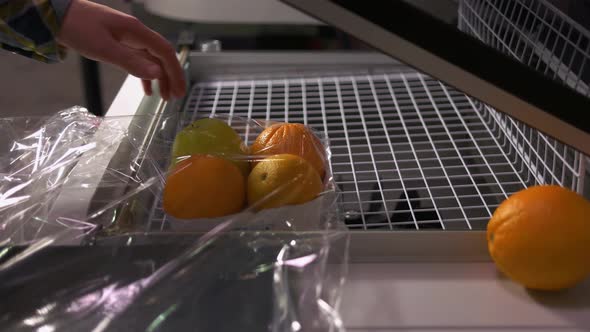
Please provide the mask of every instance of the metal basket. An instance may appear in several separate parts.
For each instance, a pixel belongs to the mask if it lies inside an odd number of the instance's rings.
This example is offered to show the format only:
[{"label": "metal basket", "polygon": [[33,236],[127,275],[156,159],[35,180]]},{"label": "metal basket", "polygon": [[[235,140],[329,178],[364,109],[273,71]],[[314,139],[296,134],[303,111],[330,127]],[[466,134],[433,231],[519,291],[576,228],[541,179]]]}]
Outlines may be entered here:
[{"label": "metal basket", "polygon": [[[545,0],[461,0],[459,7],[458,20],[460,29],[552,78],[565,84],[585,95],[589,95],[590,67],[587,61],[590,56],[590,32]],[[588,159],[585,155],[490,107],[480,103],[478,108],[483,115],[494,119],[507,138],[505,151],[516,159],[529,170],[526,181],[527,185],[551,183],[561,185],[583,194]]]}]

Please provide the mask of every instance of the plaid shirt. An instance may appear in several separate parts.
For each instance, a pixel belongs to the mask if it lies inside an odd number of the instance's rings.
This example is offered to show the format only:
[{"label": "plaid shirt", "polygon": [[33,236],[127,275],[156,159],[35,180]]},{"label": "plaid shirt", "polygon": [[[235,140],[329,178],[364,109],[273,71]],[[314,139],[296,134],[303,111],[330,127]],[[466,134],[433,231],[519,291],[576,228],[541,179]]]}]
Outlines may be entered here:
[{"label": "plaid shirt", "polygon": [[66,51],[63,46],[59,45],[56,39],[63,18],[67,10],[71,0],[0,0],[0,48],[26,56],[41,61],[51,63],[60,61],[65,57]]}]

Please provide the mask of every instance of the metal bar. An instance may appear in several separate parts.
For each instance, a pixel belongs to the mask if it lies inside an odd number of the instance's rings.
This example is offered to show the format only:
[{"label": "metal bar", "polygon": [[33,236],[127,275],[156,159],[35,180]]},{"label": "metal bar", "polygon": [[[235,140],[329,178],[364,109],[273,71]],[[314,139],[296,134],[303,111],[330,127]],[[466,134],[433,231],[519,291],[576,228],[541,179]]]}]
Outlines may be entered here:
[{"label": "metal bar", "polygon": [[[428,140],[430,143],[437,158],[437,160],[445,177],[449,184],[449,186],[454,195],[464,217],[469,229],[473,229],[472,228],[467,216],[464,211],[461,203],[457,196],[455,189],[451,180],[437,150],[437,148],[430,134],[430,131],[423,118],[421,114],[420,115],[420,110],[413,96],[412,89],[411,89],[407,80],[402,73],[401,77],[408,91],[413,104],[415,109],[415,111],[424,127]],[[442,224],[442,218],[441,221]]]},{"label": "metal bar", "polygon": [[[255,86],[254,81],[252,81],[250,87],[250,94],[248,104],[248,112],[247,119],[251,119],[252,117],[252,108],[254,99],[255,91]],[[247,145],[249,144],[250,128],[250,124],[249,121],[246,125],[246,128],[244,140],[245,144]]]},{"label": "metal bar", "polygon": [[[492,176],[505,197],[508,197],[505,191],[493,170],[490,166],[500,164],[498,163],[492,163],[487,160],[486,155],[482,152],[480,147],[477,141],[473,136],[472,132],[467,131],[470,138],[473,142],[479,153],[485,162],[485,164],[490,172],[491,177]],[[461,122],[467,129],[467,125],[464,119],[459,116]],[[457,108],[453,103],[453,107],[457,114],[460,115]],[[446,93],[447,90],[442,83],[440,83]],[[447,97],[452,101],[451,97],[447,93]],[[478,189],[478,193],[480,196],[482,195]],[[485,205],[485,200],[482,199],[482,200]],[[480,165],[475,165],[478,166]],[[473,177],[472,180],[473,182]]]},{"label": "metal bar", "polygon": [[[447,176],[428,176],[428,179],[433,180],[463,179],[466,176],[462,175],[449,175]],[[490,173],[483,173],[474,175],[474,177],[491,177],[494,175],[498,176],[507,175],[512,175],[515,173],[509,172],[492,172]],[[339,181],[340,184],[353,183],[359,184],[366,183],[375,183],[375,180],[371,178],[372,179],[366,180],[347,181],[343,180]],[[415,181],[422,180],[425,178],[419,177],[405,177],[405,181]],[[399,182],[399,180],[391,179],[382,179],[381,182],[386,183],[390,182],[395,183]],[[375,174],[372,170],[370,171],[356,171],[355,174],[360,175],[370,173]],[[420,169],[405,168],[401,168],[405,171],[415,170],[417,171]],[[440,167],[431,167],[427,169],[435,170],[440,170]],[[348,174],[346,173],[341,173],[337,172],[334,174]],[[455,187],[460,187],[460,184],[456,184]],[[365,163],[365,165],[373,165],[370,163]],[[424,171],[428,168],[422,168]],[[395,169],[391,170],[395,172]],[[416,188],[414,185],[412,188]],[[460,168],[463,170],[465,168]]]},{"label": "metal bar", "polygon": [[[479,189],[463,157],[461,152],[458,148],[448,128],[445,124],[445,121],[442,116],[438,114],[439,120],[440,120],[444,127],[444,129],[449,138],[449,140],[452,144],[454,149],[458,156],[469,177],[469,178],[481,199],[484,206],[488,212],[491,216],[491,212],[488,207],[487,207]],[[434,109],[438,112],[438,107],[430,95],[429,97]],[[428,89],[422,77],[420,80],[425,90],[428,91]],[[468,129],[467,132],[473,140],[473,144],[477,144],[477,140],[473,139],[473,137]],[[467,129],[465,122],[459,117],[466,129]],[[479,149],[478,150],[485,161],[485,158]],[[460,201],[457,197],[457,201],[460,207],[461,205]],[[448,98],[450,99],[452,103],[452,99]]]},{"label": "metal bar", "polygon": [[[358,200],[359,210],[361,213],[361,219],[364,227],[366,230],[366,222],[365,217],[363,211],[363,205],[361,199],[358,185],[356,177],[355,166],[349,141],[348,134],[345,130],[344,134],[347,138],[346,140],[349,153],[348,158],[349,156],[350,165],[352,172],[353,178],[355,182],[356,194]],[[340,88],[340,84],[338,80],[334,80],[334,81],[339,102],[339,106],[342,117],[341,119],[343,128],[347,128],[346,117],[344,113],[344,109],[341,101],[342,99],[342,93]]]},{"label": "metal bar", "polygon": [[216,93],[215,95],[213,104],[212,109],[211,116],[214,116],[216,112],[219,99],[220,94],[222,87],[222,86],[218,84],[217,87]]},{"label": "metal bar", "polygon": [[267,87],[267,91],[266,110],[266,116],[265,118],[266,122],[270,121],[270,111],[271,107],[272,89],[272,85],[271,81],[267,81],[268,86]]},{"label": "metal bar", "polygon": [[307,115],[308,117],[307,106],[307,102],[306,87],[305,82],[302,78],[301,81],[301,86],[302,92],[301,94],[302,100],[303,114],[304,120],[303,124],[307,126],[308,124]]},{"label": "metal bar", "polygon": [[[512,162],[510,162],[510,160],[507,155],[503,152],[502,153],[508,162],[508,164],[515,172],[515,173],[518,177],[523,187],[526,187],[526,183],[525,183],[520,175],[520,172],[515,169],[514,167],[514,163]],[[497,143],[496,137],[495,139],[490,129],[490,134]],[[481,116],[478,111],[477,114]],[[500,183],[498,180],[498,184]],[[470,99],[469,99],[470,101],[472,100]],[[502,149],[501,151],[503,151]],[[483,122],[483,119],[482,120]]]},{"label": "metal bar", "polygon": [[[532,157],[540,158],[539,154],[534,149],[530,148],[530,144],[531,138],[529,133],[529,138],[520,140],[517,139],[511,140],[511,143],[520,155],[523,162],[527,162],[527,168],[531,171],[528,175],[535,175],[535,181],[537,181],[539,176],[534,174],[536,173],[531,166],[530,161]],[[515,120],[509,117],[509,120],[515,128],[516,134],[522,137],[525,137],[525,132],[517,125]],[[550,171],[548,171],[551,177],[557,182],[559,182],[557,175]],[[529,151],[531,154],[531,156],[528,155],[525,150],[525,146],[529,147]],[[510,135],[510,131],[507,131],[503,128],[500,129],[505,132],[506,135]],[[547,167],[544,161],[541,161],[543,167]],[[526,129],[527,127],[523,127]]]},{"label": "metal bar", "polygon": [[[413,186],[412,189],[428,190],[443,189],[448,189],[448,186],[444,185],[439,186],[435,185],[430,185],[426,186]],[[504,181],[503,184],[506,185],[520,185],[521,188],[525,188],[520,181]],[[369,193],[376,192],[376,190],[349,191],[343,190],[342,193]],[[495,183],[489,183],[485,184],[480,184],[479,187],[488,187],[495,186]],[[470,185],[456,185],[455,188],[470,188]],[[384,192],[393,191],[399,191],[396,189],[384,189]],[[508,194],[514,191],[506,191]],[[362,183],[356,182],[357,185]],[[455,198],[454,194],[452,197]],[[428,197],[424,199],[429,199]],[[338,182],[341,183],[343,182]]]},{"label": "metal bar", "polygon": [[[322,121],[324,130],[325,140],[329,140],[328,128],[326,115],[326,111],[324,99],[323,88],[323,83],[322,81],[319,77],[317,80],[318,88],[320,99],[320,106],[322,114]],[[332,163],[329,163],[330,172],[331,174],[335,174],[333,170],[333,166]]]},{"label": "metal bar", "polygon": [[380,176],[376,162],[373,154],[373,150],[371,146],[370,136],[364,119],[363,112],[362,104],[360,99],[356,81],[351,77],[352,84],[354,93],[357,101],[357,109],[361,117],[361,122],[365,133],[365,137],[367,142],[367,147],[369,151],[370,155],[375,176],[376,176],[376,183],[381,193],[381,197],[383,202],[383,205],[389,225],[390,229],[394,229],[391,223],[390,217],[381,182]]},{"label": "metal bar", "polygon": [[229,115],[228,120],[228,125],[232,126],[231,125],[234,112],[236,99],[237,97],[238,89],[238,85],[236,81],[234,84],[231,102],[230,107]]},{"label": "metal bar", "polygon": [[[410,143],[411,148],[414,156],[418,165],[420,174],[421,174],[422,178],[427,179],[422,168],[417,154],[413,146],[411,136],[406,126],[404,121],[402,121],[402,125],[405,133],[406,131],[407,138]],[[399,107],[398,101],[393,90],[391,86],[390,78],[386,76],[386,83],[388,87],[391,97],[395,105],[398,110],[400,118],[403,119],[403,115]],[[442,228],[445,229],[445,226],[441,216],[437,208],[435,200],[429,187],[427,186],[426,188],[434,207]]]},{"label": "metal bar", "polygon": [[[377,110],[378,110],[384,132],[388,132],[386,123],[385,122],[377,93],[375,90],[374,85],[373,79],[369,76],[367,76],[371,89]],[[387,142],[392,156],[395,167],[395,172],[396,170],[403,190],[405,193],[407,190],[404,181],[403,177],[400,170],[390,137],[386,135]],[[405,200],[408,204],[411,216],[415,225],[416,229],[419,229],[416,217],[413,210],[409,199],[407,195],[405,195]],[[384,75],[384,80],[388,79]],[[391,222],[389,219],[388,217],[388,221]]]},{"label": "metal bar", "polygon": [[287,79],[285,79],[284,82],[284,120],[285,122],[289,122],[289,92],[290,94],[289,87],[289,83]]},{"label": "metal bar", "polygon": [[[196,120],[197,113],[200,106],[201,101],[204,91],[204,89],[200,87],[199,91],[195,106],[193,111],[187,114],[191,114],[191,118],[190,123],[191,123]],[[187,111],[185,108],[185,113],[187,113]],[[188,105],[188,103],[186,107],[190,107]],[[187,125],[188,125],[188,123],[184,124]]]}]

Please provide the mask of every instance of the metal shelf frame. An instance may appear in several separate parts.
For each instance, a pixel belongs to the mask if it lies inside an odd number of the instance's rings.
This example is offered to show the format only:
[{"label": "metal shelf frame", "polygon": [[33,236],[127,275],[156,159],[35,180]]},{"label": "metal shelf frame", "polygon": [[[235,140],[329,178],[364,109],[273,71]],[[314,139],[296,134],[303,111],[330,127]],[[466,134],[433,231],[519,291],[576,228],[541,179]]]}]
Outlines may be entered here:
[{"label": "metal shelf frame", "polygon": [[[541,183],[557,183],[576,189],[579,184],[580,168],[579,155],[570,163],[570,150],[560,148],[557,144],[440,82],[417,72],[396,71],[345,76],[319,74],[296,78],[286,75],[282,78],[260,79],[212,79],[198,81],[192,88],[178,123],[178,130],[197,118],[217,115],[226,117],[230,123],[234,117],[285,122],[300,122],[312,127],[329,139],[331,151],[331,171],[341,192],[340,207],[350,230],[485,230],[487,222],[497,205],[511,194],[530,185]],[[156,201],[148,229],[166,229],[166,217]],[[236,128],[247,144],[251,143],[257,135],[246,128]]]}]

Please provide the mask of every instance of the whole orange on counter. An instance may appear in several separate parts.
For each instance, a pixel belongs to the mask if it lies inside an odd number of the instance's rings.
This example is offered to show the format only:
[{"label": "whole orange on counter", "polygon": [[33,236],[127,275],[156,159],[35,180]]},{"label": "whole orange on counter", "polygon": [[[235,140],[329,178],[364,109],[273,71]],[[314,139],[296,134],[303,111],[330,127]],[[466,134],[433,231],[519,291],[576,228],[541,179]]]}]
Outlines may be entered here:
[{"label": "whole orange on counter", "polygon": [[245,177],[236,164],[221,157],[206,155],[194,155],[177,163],[167,178],[163,194],[163,208],[165,212],[177,218],[184,219],[219,217],[239,212],[244,207],[246,194],[245,183]]},{"label": "whole orange on counter", "polygon": [[324,148],[320,140],[312,131],[302,124],[296,123],[280,123],[272,125],[264,130],[256,139],[251,148],[251,153],[260,156],[265,156],[277,154],[293,154],[301,157],[309,162],[323,179],[325,172],[326,157]]},{"label": "whole orange on counter", "polygon": [[512,195],[496,209],[487,227],[488,249],[498,268],[510,278],[528,288],[544,290],[556,290],[570,287],[581,281],[590,275],[590,202],[574,192],[558,186],[548,185],[530,187]]},{"label": "whole orange on counter", "polygon": [[257,210],[280,207],[280,206],[302,204],[315,198],[323,191],[323,184],[319,175],[312,165],[304,159],[298,156],[290,154],[280,154],[265,158],[258,163],[251,172],[248,178],[247,195],[249,205],[254,207]]}]

